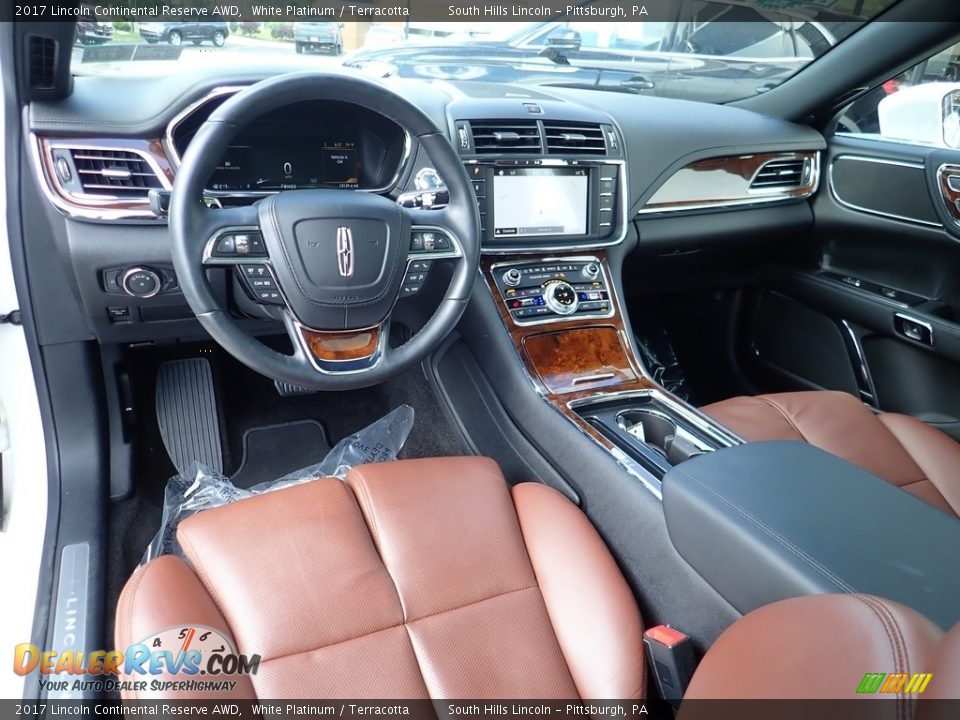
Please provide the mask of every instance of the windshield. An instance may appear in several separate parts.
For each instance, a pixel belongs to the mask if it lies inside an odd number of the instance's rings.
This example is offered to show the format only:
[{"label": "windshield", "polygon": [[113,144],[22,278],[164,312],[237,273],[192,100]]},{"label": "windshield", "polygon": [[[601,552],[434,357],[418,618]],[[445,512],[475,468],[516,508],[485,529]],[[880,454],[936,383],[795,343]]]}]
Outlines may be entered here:
[{"label": "windshield", "polygon": [[[348,6],[371,20],[291,21],[309,11],[309,17],[344,17],[343,4],[321,0],[303,0],[297,5],[236,8],[241,15],[264,14],[273,7],[279,20],[218,21],[200,13],[206,0],[183,0],[173,7],[186,12],[160,22],[134,17],[119,20],[102,14],[108,6],[88,6],[79,21],[72,59],[73,73],[146,77],[196,72],[199,68],[300,70],[311,68],[336,68],[381,77],[403,77],[437,81],[474,81],[599,89],[722,103],[768,91],[823,55],[896,0],[656,0],[641,5],[612,2],[589,2],[574,6],[553,3],[501,2],[477,7],[411,0],[369,0]],[[464,19],[488,8],[501,8],[503,20]],[[508,18],[532,16],[540,10],[550,19],[515,22]]]}]

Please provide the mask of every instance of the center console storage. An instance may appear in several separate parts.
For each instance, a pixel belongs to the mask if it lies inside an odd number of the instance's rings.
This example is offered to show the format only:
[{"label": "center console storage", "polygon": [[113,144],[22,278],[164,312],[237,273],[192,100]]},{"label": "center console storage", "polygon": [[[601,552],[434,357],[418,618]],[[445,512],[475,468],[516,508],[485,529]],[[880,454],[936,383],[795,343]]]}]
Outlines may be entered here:
[{"label": "center console storage", "polygon": [[897,601],[922,612],[945,629],[960,621],[960,578],[955,557],[960,544],[960,521],[886,482],[834,456],[805,443],[789,441],[747,443],[698,457],[668,471],[662,482],[663,505],[669,537],[677,551],[708,583],[741,613],[789,597],[821,593],[867,593]]}]

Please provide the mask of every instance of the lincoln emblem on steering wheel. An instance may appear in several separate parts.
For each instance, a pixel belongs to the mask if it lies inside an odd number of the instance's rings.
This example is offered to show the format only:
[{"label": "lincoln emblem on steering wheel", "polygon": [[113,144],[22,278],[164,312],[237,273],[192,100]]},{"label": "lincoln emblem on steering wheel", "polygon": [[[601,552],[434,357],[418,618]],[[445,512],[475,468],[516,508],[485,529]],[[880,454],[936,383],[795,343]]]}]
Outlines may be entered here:
[{"label": "lincoln emblem on steering wheel", "polygon": [[337,227],[337,246],[338,268],[341,277],[349,277],[353,276],[354,256],[353,238],[351,228],[345,226]]}]

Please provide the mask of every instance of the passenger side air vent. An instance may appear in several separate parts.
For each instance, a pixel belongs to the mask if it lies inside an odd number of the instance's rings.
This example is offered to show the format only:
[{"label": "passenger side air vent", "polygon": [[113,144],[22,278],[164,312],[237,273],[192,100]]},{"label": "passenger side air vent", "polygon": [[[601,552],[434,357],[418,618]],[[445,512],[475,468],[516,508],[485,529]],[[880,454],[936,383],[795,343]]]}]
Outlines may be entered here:
[{"label": "passenger side air vent", "polygon": [[56,53],[57,43],[53,38],[31,35],[29,39],[29,84],[31,89],[38,90],[50,90],[54,88],[56,69]]},{"label": "passenger side air vent", "polygon": [[577,154],[606,155],[606,149],[603,132],[600,126],[596,124],[571,122],[550,122],[544,121],[544,128],[548,154]]},{"label": "passenger side air vent", "polygon": [[750,191],[771,190],[782,190],[802,187],[809,182],[812,169],[812,163],[809,159],[797,158],[795,159],[773,160],[763,165],[753,179],[749,187]]},{"label": "passenger side air vent", "polygon": [[79,178],[84,194],[109,196],[132,199],[145,198],[150,189],[163,189],[161,180],[146,159],[132,151],[99,149],[71,148],[70,153]]},{"label": "passenger side air vent", "polygon": [[539,129],[536,121],[511,120],[499,121],[477,121],[470,122],[475,153],[479,155],[488,154],[536,154],[542,150]]}]

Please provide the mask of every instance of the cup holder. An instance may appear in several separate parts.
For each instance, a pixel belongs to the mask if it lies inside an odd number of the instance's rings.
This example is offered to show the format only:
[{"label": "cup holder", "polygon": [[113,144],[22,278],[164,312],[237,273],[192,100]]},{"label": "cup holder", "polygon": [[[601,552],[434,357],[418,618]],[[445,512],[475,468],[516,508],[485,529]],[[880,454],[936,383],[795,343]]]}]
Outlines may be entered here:
[{"label": "cup holder", "polygon": [[651,472],[659,479],[673,467],[695,456],[715,450],[728,444],[707,423],[651,394],[641,394],[628,397],[588,399],[572,408],[604,436]]},{"label": "cup holder", "polygon": [[647,409],[636,410],[632,409],[619,413],[616,418],[617,425],[621,430],[638,439],[659,454],[672,466],[712,449],[665,414],[657,410]]}]

